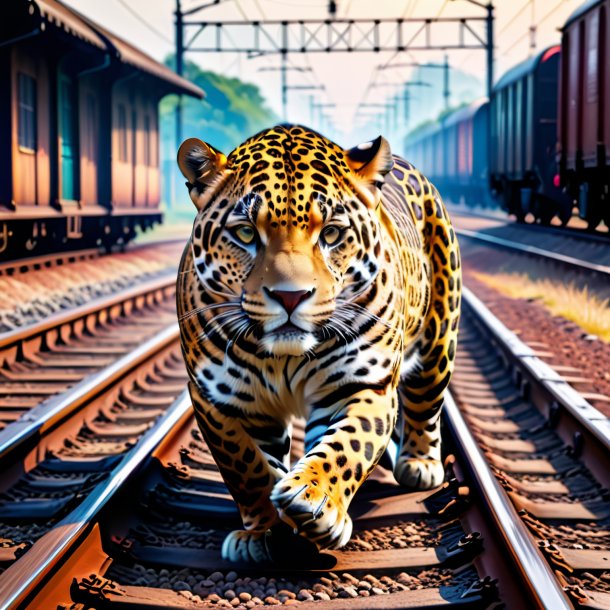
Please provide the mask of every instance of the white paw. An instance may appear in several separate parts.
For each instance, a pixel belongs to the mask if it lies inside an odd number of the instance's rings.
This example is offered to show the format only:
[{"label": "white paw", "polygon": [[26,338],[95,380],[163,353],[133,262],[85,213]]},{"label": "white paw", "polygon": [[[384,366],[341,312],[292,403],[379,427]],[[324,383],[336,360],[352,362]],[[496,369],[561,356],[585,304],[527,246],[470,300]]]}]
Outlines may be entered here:
[{"label": "white paw", "polygon": [[265,562],[270,560],[264,542],[264,532],[251,532],[243,530],[235,530],[228,534],[223,543],[221,553],[222,558],[231,561],[235,562],[258,563]]},{"label": "white paw", "polygon": [[394,476],[399,484],[410,489],[419,490],[426,490],[441,485],[444,480],[444,468],[442,462],[435,459],[404,456],[400,456],[394,469]]}]

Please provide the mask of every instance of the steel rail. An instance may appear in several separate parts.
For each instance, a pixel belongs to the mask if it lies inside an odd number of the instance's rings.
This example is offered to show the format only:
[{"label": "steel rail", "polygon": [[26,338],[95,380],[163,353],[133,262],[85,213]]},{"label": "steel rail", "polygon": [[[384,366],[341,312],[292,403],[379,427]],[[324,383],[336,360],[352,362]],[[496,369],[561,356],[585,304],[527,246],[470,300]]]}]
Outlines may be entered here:
[{"label": "steel rail", "polygon": [[519,574],[539,608],[558,610],[573,610],[573,606],[557,581],[550,566],[526,528],[511,501],[496,479],[462,415],[450,392],[446,392],[444,402],[444,417],[457,441],[456,446],[471,477],[479,489],[481,496],[486,500],[485,509],[492,519]]},{"label": "steel rail", "polygon": [[474,218],[479,218],[499,223],[503,226],[510,228],[515,228],[522,229],[530,233],[551,234],[585,242],[594,242],[607,245],[610,244],[610,232],[608,233],[597,231],[592,232],[584,228],[569,226],[546,225],[526,222],[518,223],[513,221],[506,215],[499,215],[488,212],[462,209],[459,205],[450,202],[446,203],[447,209],[452,217],[462,216]]},{"label": "steel rail", "polygon": [[467,229],[459,229],[454,227],[455,232],[460,236],[491,244],[491,245],[540,257],[554,261],[581,270],[598,273],[604,275],[610,275],[610,267],[605,265],[601,265],[573,257],[525,244]]},{"label": "steel rail", "polygon": [[0,275],[6,275],[8,276],[22,273],[22,270],[28,270],[32,268],[52,268],[57,266],[64,265],[66,259],[70,260],[79,261],[83,259],[93,259],[99,255],[99,249],[95,248],[88,248],[86,249],[29,257],[0,263]]},{"label": "steel rail", "polygon": [[61,311],[42,320],[17,329],[0,334],[0,351],[17,345],[22,342],[43,334],[58,327],[68,324],[135,299],[157,291],[173,287],[176,280],[176,272],[172,270],[154,279],[134,285],[126,290],[93,300],[83,305]]},{"label": "steel rail", "polygon": [[571,416],[599,442],[606,450],[610,449],[610,420],[584,398],[559,374],[550,366],[535,355],[534,351],[505,326],[501,322],[470,289],[464,286],[462,292],[463,302],[475,316],[485,327],[505,354],[515,362],[551,396],[559,407]]},{"label": "steel rail", "polygon": [[36,591],[46,578],[52,575],[55,567],[61,565],[64,558],[94,526],[101,511],[121,488],[141,469],[161,442],[167,440],[168,434],[180,428],[181,423],[191,416],[191,402],[186,389],[172,405],[123,457],[119,463],[106,479],[92,490],[85,500],[31,547],[24,556],[11,565],[0,577],[0,600],[2,610],[24,606],[30,596]]},{"label": "steel rail", "polygon": [[[15,276],[33,269],[55,268],[61,266],[67,266],[79,262],[105,257],[112,256],[112,253],[107,253],[101,248],[86,248],[68,251],[51,253],[17,259],[16,260],[0,262],[0,275],[5,276]],[[133,253],[146,248],[166,245],[170,245],[174,243],[186,244],[186,238],[168,237],[169,238],[154,239],[141,243],[135,240],[129,244],[124,252],[128,254]]]},{"label": "steel rail", "polygon": [[149,340],[100,371],[86,377],[80,382],[67,391],[50,398],[28,412],[18,420],[10,424],[0,431],[0,465],[10,459],[18,452],[20,453],[35,445],[43,435],[56,427],[89,401],[147,360],[179,338],[179,328],[177,323],[172,323]]}]

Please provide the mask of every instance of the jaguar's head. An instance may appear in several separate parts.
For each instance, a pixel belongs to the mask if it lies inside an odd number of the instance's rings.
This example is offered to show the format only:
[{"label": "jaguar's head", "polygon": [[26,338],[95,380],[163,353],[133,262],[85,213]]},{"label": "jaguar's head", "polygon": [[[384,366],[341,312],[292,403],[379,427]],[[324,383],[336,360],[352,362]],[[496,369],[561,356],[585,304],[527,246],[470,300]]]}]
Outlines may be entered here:
[{"label": "jaguar's head", "polygon": [[216,322],[230,339],[236,340],[251,333],[257,338],[260,349],[276,356],[290,355],[301,356],[326,339],[348,336],[353,330],[350,324],[358,307],[353,301],[370,286],[380,268],[381,238],[376,210],[380,200],[380,185],[393,163],[388,142],[381,137],[350,150],[345,150],[316,133],[303,127],[282,125],[262,132],[238,147],[227,157],[208,144],[194,138],[185,141],[178,152],[178,162],[198,212],[192,235],[192,246],[196,272],[208,292],[227,304],[217,309]]}]

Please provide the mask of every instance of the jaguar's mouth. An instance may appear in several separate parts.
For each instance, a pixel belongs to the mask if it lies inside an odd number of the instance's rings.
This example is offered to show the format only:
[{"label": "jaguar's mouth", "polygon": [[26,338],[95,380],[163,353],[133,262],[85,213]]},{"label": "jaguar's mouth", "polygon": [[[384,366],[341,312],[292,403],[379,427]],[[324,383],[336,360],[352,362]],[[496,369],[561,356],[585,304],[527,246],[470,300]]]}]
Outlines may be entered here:
[{"label": "jaguar's mouth", "polygon": [[273,330],[270,334],[274,336],[297,335],[303,334],[307,332],[303,329],[298,327],[290,322],[287,322],[279,327]]},{"label": "jaguar's mouth", "polygon": [[315,347],[318,343],[317,339],[309,332],[289,322],[286,322],[272,331],[265,334],[261,340],[262,347],[268,352],[276,356],[301,356]]}]

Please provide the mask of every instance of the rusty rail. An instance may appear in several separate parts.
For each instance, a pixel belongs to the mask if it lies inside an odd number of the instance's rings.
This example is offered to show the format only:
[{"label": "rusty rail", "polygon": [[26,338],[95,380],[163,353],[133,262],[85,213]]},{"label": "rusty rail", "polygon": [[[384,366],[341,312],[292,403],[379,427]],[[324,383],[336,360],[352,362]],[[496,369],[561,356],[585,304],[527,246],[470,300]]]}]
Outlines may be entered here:
[{"label": "rusty rail", "polygon": [[457,441],[457,446],[472,479],[479,489],[482,497],[486,499],[485,509],[491,517],[510,557],[523,582],[540,608],[572,610],[573,606],[559,584],[549,565],[527,530],[509,498],[496,479],[450,392],[445,395],[444,417]]},{"label": "rusty rail", "polygon": [[598,264],[570,256],[536,247],[536,246],[521,243],[477,231],[465,229],[455,229],[456,233],[460,236],[489,244],[493,246],[520,253],[531,255],[558,263],[580,271],[592,272],[606,276],[610,275],[610,266]]},{"label": "rusty rail", "polygon": [[18,607],[25,603],[41,581],[58,567],[98,520],[99,514],[122,486],[129,482],[150,457],[152,452],[182,420],[190,416],[191,408],[190,399],[185,391],[156,423],[121,460],[103,483],[99,484],[77,508],[70,513],[42,538],[19,560],[7,569],[0,577],[0,599],[4,608]]},{"label": "rusty rail", "polygon": [[[594,458],[590,460],[589,467],[595,469],[599,468],[598,456],[610,451],[610,421],[584,398],[558,373],[550,366],[535,355],[535,351],[524,343],[498,319],[473,292],[464,286],[463,291],[463,303],[476,317],[481,328],[488,333],[497,347],[514,368],[524,393],[531,395],[547,418],[551,420],[554,428],[562,418],[570,420],[570,433],[564,440],[569,443],[574,443],[574,434],[583,435],[598,445],[598,451]],[[537,392],[530,392],[535,385]]]},{"label": "rusty rail", "polygon": [[172,271],[152,280],[140,283],[124,291],[105,297],[93,300],[86,304],[59,312],[43,320],[15,330],[0,334],[0,351],[16,348],[22,343],[42,336],[49,331],[61,328],[113,308],[118,308],[135,299],[140,299],[159,290],[173,289],[175,284],[175,272]]},{"label": "rusty rail", "polygon": [[133,351],[99,372],[87,377],[68,391],[51,398],[29,412],[19,420],[0,431],[0,465],[7,460],[13,460],[16,454],[20,454],[32,449],[42,436],[68,418],[84,404],[111,386],[128,373],[179,338],[179,329],[177,323],[170,326]]}]

